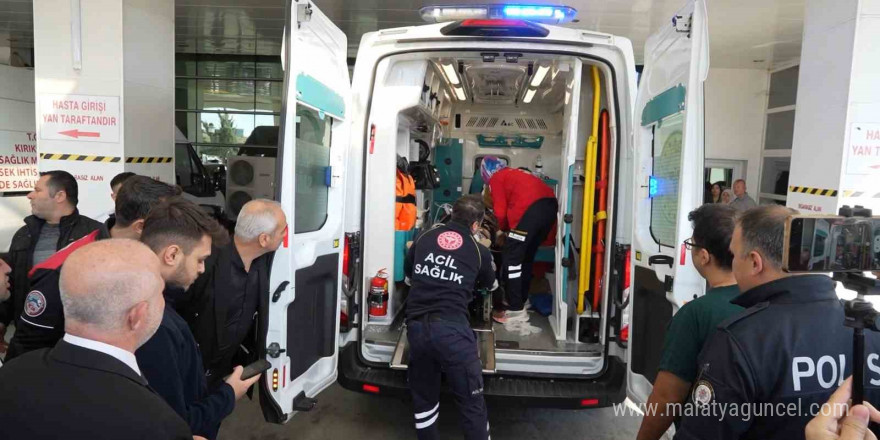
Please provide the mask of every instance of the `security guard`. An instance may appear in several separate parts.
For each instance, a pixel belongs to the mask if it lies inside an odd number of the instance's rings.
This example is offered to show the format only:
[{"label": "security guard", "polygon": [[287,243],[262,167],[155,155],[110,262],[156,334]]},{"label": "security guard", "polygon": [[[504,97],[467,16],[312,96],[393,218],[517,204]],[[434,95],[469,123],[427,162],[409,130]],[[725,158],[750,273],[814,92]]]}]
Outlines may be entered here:
[{"label": "security guard", "polygon": [[[730,302],[748,309],[720,324],[700,355],[696,380],[676,439],[803,439],[806,424],[820,412],[821,406],[851,373],[854,361],[852,353],[853,330],[844,326],[844,309],[835,292],[835,281],[824,275],[792,275],[782,271],[785,221],[794,211],[777,205],[763,206],[746,211],[738,220],[731,243],[734,273],[742,293]],[[880,334],[868,331],[865,335],[866,358],[865,399],[877,406],[880,401]]]},{"label": "security guard", "polygon": [[467,196],[455,201],[450,223],[438,225],[421,234],[412,245],[405,261],[405,273],[411,286],[407,301],[407,333],[410,350],[409,371],[409,382],[414,404],[416,429],[420,440],[439,439],[436,421],[439,415],[439,399],[442,370],[445,374],[462,417],[462,425],[466,439],[489,439],[489,430],[486,407],[483,397],[483,377],[475,335],[469,324],[467,308],[475,290],[481,287],[496,289],[497,284],[489,250],[478,243],[473,237],[484,215],[484,206],[478,196]]}]

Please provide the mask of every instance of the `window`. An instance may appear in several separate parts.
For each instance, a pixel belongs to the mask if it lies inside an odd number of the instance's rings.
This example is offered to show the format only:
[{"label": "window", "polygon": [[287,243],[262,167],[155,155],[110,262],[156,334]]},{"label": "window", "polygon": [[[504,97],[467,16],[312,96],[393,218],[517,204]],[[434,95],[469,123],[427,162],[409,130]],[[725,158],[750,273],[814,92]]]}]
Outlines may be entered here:
[{"label": "window", "polygon": [[264,127],[274,127],[275,133],[280,123],[284,86],[280,57],[258,56],[192,54],[177,54],[176,67],[176,126],[187,136],[200,156],[214,158],[224,163],[228,157],[240,154],[274,156],[277,148],[277,136],[273,136],[274,142],[271,146],[261,142],[266,136],[256,132],[265,132]]},{"label": "window", "polygon": [[799,69],[796,65],[770,71],[770,85],[765,120],[764,140],[762,153],[761,174],[758,198],[758,204],[775,204],[786,205],[794,127]]},{"label": "window", "polygon": [[654,128],[653,147],[653,168],[652,175],[657,183],[657,189],[652,201],[650,229],[653,237],[660,245],[675,247],[678,210],[679,183],[681,172],[681,160],[683,137],[683,114],[679,113],[665,118]]},{"label": "window", "polygon": [[330,174],[330,154],[332,118],[310,108],[298,105],[296,116],[296,142],[294,163],[295,193],[294,233],[300,233],[318,231],[325,223],[327,218]]}]

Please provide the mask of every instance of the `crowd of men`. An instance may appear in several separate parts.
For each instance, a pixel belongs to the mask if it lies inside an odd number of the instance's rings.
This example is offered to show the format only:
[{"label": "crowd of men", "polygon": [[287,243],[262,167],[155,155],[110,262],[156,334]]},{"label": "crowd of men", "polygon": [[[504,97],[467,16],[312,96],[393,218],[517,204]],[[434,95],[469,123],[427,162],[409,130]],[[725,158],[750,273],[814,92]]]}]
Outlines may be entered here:
[{"label": "crowd of men", "polygon": [[73,176],[63,171],[44,172],[29,195],[32,211],[14,237],[5,260],[0,265],[0,336],[5,336],[7,325],[14,323],[15,331],[8,346],[0,347],[6,354],[0,373],[0,439],[54,438],[62,433],[68,438],[216,439],[221,421],[233,411],[235,404],[261,376],[242,379],[242,366],[256,360],[255,331],[268,290],[269,260],[287,232],[287,219],[278,202],[254,199],[242,208],[232,236],[197,204],[182,198],[180,188],[143,176],[123,172],[110,182],[115,208],[102,223],[81,215],[77,209],[79,188]]}]

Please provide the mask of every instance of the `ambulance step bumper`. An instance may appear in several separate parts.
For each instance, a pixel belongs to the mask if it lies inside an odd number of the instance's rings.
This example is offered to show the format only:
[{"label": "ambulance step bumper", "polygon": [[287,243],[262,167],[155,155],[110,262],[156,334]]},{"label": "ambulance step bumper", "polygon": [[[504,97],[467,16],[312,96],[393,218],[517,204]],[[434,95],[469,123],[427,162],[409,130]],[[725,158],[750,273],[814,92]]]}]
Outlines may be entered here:
[{"label": "ambulance step bumper", "polygon": [[[578,379],[497,375],[484,375],[484,394],[488,401],[507,401],[528,406],[575,409],[606,407],[623,401],[626,396],[625,389],[626,365],[618,357],[609,357],[604,375],[591,379]],[[340,350],[338,383],[346,389],[369,394],[404,397],[409,396],[406,371],[394,370],[387,366],[376,367],[365,365],[358,356],[358,344],[352,343]],[[444,394],[449,395],[448,390],[444,388]]]}]

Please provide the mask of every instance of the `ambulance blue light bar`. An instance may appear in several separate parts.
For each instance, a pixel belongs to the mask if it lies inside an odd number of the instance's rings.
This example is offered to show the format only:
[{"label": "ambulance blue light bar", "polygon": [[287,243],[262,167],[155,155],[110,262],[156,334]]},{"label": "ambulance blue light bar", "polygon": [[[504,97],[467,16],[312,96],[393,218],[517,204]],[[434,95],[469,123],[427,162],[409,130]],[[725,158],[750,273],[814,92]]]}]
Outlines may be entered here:
[{"label": "ambulance blue light bar", "polygon": [[424,21],[435,23],[473,19],[519,19],[550,24],[561,24],[571,22],[575,17],[577,12],[575,8],[564,6],[506,4],[496,4],[492,5],[478,5],[460,6],[456,5],[442,6],[428,6],[420,9],[420,13]]}]

